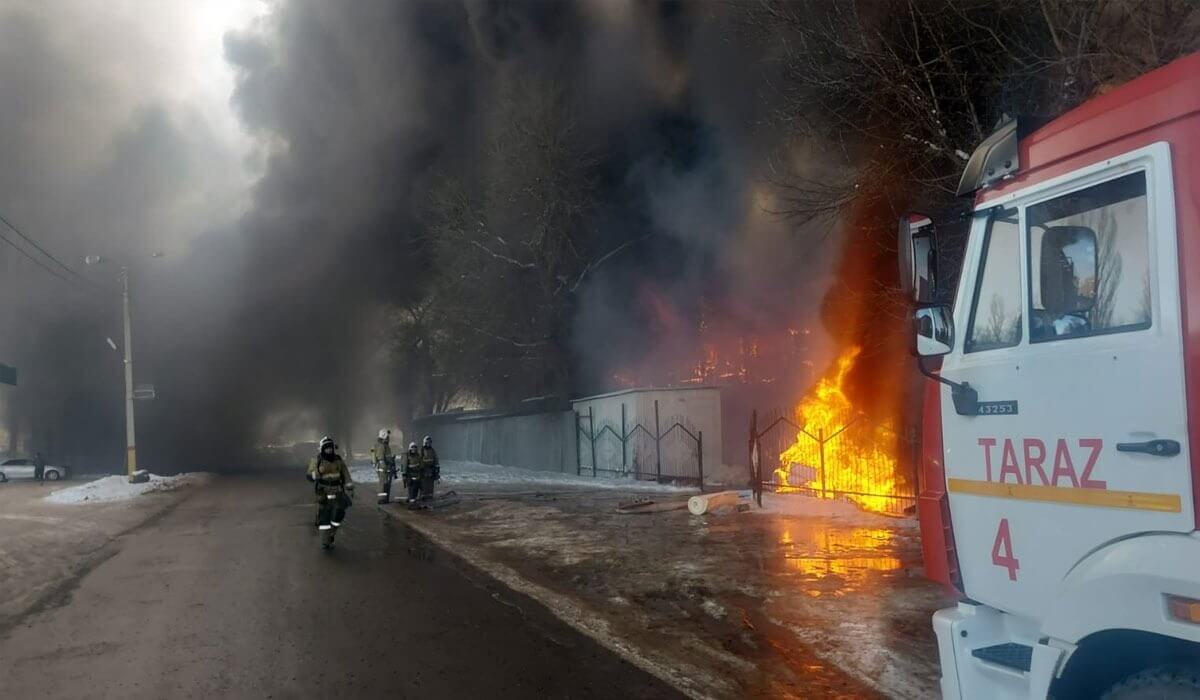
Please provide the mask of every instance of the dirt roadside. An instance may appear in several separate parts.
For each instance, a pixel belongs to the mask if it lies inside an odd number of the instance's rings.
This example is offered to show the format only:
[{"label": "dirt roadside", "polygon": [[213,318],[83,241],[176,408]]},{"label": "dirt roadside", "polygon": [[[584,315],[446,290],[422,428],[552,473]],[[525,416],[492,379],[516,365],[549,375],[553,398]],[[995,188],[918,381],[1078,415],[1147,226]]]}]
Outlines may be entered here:
[{"label": "dirt roadside", "polygon": [[79,578],[117,552],[121,536],[166,514],[188,496],[190,489],[149,493],[127,501],[90,504],[51,504],[43,498],[54,490],[77,485],[68,481],[52,485],[29,482],[10,482],[0,486],[0,592],[0,637],[33,613],[54,607],[66,597]]},{"label": "dirt roadside", "polygon": [[542,603],[565,621],[693,697],[733,698],[750,697],[817,698],[878,697],[918,698],[937,693],[936,647],[929,621],[932,611],[950,603],[938,588],[919,578],[920,548],[911,526],[833,522],[820,518],[728,513],[692,516],[684,510],[646,515],[616,515],[615,506],[631,494],[562,488],[506,489],[494,486],[457,488],[464,498],[458,506],[428,513],[411,512],[395,506],[381,508],[502,582]]}]

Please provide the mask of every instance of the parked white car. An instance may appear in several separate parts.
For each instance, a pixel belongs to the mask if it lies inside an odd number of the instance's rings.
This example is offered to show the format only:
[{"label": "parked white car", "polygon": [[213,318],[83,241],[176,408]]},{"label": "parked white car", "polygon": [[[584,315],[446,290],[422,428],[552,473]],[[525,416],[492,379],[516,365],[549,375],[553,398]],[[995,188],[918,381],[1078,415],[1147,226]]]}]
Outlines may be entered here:
[{"label": "parked white car", "polygon": [[[25,458],[10,458],[0,462],[0,483],[13,479],[35,479],[35,469],[33,460]],[[45,468],[44,477],[46,481],[56,481],[67,477],[67,468],[47,464]]]}]

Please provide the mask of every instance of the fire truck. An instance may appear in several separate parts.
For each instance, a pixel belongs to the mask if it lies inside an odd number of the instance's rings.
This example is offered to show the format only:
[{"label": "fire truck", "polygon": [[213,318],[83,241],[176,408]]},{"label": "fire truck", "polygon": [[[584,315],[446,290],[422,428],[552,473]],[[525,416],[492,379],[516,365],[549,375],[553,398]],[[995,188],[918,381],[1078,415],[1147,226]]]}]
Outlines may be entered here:
[{"label": "fire truck", "polygon": [[1200,698],[1200,393],[1200,54],[1193,54],[1112,90],[1035,129],[1012,119],[984,141],[968,160],[957,193],[974,198],[953,301],[938,286],[938,221],[915,213],[900,223],[901,276],[915,303],[912,346],[925,379],[918,511],[927,576],[957,590],[959,603],[934,614],[944,698]]}]

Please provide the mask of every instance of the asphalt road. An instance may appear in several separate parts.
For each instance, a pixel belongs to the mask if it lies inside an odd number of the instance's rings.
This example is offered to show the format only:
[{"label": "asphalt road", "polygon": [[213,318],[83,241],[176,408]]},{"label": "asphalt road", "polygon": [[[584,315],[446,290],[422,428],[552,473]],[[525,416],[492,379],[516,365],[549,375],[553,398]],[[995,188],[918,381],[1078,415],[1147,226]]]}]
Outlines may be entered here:
[{"label": "asphalt road", "polygon": [[285,698],[289,697],[502,698],[678,698],[677,692],[563,624],[533,601],[504,589],[365,502],[352,508],[333,552],[319,549],[307,483],[298,478],[226,477],[201,488],[169,512],[121,538],[115,554],[85,574],[57,600],[11,627],[0,641],[0,698]]}]

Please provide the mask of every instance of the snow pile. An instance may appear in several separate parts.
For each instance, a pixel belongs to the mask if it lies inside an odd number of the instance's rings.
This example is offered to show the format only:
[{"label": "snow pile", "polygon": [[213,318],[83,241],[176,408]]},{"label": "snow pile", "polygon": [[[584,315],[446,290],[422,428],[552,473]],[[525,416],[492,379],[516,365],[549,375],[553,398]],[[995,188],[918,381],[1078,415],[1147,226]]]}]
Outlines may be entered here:
[{"label": "snow pile", "polygon": [[55,491],[43,499],[48,502],[60,504],[103,503],[127,500],[147,493],[173,490],[184,486],[205,483],[212,476],[205,472],[194,472],[171,476],[160,476],[151,474],[148,482],[132,484],[125,475],[114,475],[105,477],[76,486]]},{"label": "snow pile", "polygon": [[787,494],[763,493],[763,509],[753,508],[752,512],[778,515],[825,518],[846,525],[868,527],[918,527],[917,519],[912,517],[892,517],[865,511],[847,499],[822,499],[802,494]]},{"label": "snow pile", "polygon": [[[441,465],[442,485],[530,485],[576,487],[595,489],[631,490],[682,493],[695,492],[694,488],[669,485],[629,478],[579,476],[572,473],[553,472],[471,462],[444,460]],[[350,469],[355,482],[375,482],[377,478],[375,468],[371,465],[356,465]]]}]

